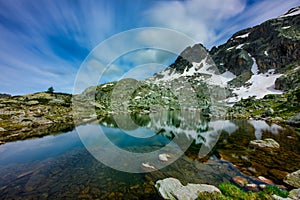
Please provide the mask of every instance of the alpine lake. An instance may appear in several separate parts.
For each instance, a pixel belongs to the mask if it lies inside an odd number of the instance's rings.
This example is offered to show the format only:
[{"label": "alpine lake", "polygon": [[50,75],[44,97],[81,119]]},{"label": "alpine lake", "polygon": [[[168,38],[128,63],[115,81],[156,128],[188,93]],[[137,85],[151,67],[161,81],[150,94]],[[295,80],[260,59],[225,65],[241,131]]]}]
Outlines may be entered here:
[{"label": "alpine lake", "polygon": [[[183,184],[192,183],[204,183],[217,186],[224,182],[233,182],[233,178],[237,176],[244,177],[248,182],[258,184],[263,183],[257,177],[262,176],[268,179],[280,187],[288,187],[282,180],[287,174],[300,169],[300,133],[291,127],[270,123],[264,121],[244,120],[208,119],[195,112],[181,112],[172,111],[146,114],[126,114],[107,116],[85,125],[81,125],[68,132],[27,140],[7,143],[0,146],[0,199],[162,199],[155,187],[155,182],[161,179],[172,177],[179,179]],[[252,147],[249,141],[258,140],[271,138],[278,142],[280,147],[276,149],[264,149]],[[160,159],[161,154],[166,156],[165,160]]]}]

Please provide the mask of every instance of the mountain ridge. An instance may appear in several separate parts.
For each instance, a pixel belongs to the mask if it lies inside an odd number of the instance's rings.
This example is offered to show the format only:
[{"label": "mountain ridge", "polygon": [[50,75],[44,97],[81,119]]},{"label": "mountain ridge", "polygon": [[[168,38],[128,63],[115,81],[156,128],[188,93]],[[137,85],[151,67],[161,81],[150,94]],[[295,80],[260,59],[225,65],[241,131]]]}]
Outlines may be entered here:
[{"label": "mountain ridge", "polygon": [[[178,57],[175,62],[163,71],[154,75],[153,81],[162,82],[173,79],[167,76],[181,77],[184,73],[189,77],[195,75],[197,79],[204,74],[211,76],[217,75],[215,79],[211,80],[203,78],[203,81],[209,82],[224,79],[220,83],[215,84],[231,91],[232,94],[228,101],[236,102],[244,98],[254,96],[261,98],[268,94],[280,94],[291,89],[291,85],[298,87],[300,86],[297,77],[299,70],[300,63],[299,59],[300,55],[300,7],[296,7],[291,9],[283,15],[277,18],[271,19],[259,25],[239,31],[236,33],[223,44],[215,47],[208,51],[202,44],[196,44],[191,47],[187,47]],[[197,65],[205,65],[201,63],[207,57],[207,64],[211,66],[199,73],[195,69],[193,73],[185,73],[190,70],[194,66],[197,70]],[[266,87],[261,89],[254,85],[255,81],[265,81]],[[289,83],[287,88],[285,83]]]}]

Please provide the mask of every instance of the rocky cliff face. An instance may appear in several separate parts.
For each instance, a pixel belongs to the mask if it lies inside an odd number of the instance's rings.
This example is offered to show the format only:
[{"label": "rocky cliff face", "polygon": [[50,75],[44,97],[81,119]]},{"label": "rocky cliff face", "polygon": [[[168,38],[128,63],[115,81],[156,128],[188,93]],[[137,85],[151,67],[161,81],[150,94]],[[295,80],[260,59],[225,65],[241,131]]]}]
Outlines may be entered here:
[{"label": "rocky cliff face", "polygon": [[234,102],[250,97],[262,98],[268,94],[279,94],[300,87],[299,81],[300,65],[300,7],[292,9],[285,14],[277,18],[265,22],[257,26],[240,31],[235,34],[224,44],[207,51],[201,44],[197,44],[192,47],[186,48],[180,55],[175,62],[162,72],[155,75],[152,81],[163,84],[178,78],[186,77],[192,84],[196,84],[202,81],[208,84],[208,87],[212,86],[222,88],[226,94],[223,100],[229,102]]},{"label": "rocky cliff face", "polygon": [[235,34],[224,44],[218,47],[214,47],[210,52],[218,68],[221,72],[227,70],[231,71],[236,75],[240,75],[244,73],[249,72],[253,63],[253,57],[257,64],[259,72],[264,73],[271,69],[275,69],[275,73],[283,73],[287,70],[289,70],[300,63],[299,56],[300,58],[300,16],[298,12],[288,14],[282,16],[265,22],[260,25],[239,32]]}]

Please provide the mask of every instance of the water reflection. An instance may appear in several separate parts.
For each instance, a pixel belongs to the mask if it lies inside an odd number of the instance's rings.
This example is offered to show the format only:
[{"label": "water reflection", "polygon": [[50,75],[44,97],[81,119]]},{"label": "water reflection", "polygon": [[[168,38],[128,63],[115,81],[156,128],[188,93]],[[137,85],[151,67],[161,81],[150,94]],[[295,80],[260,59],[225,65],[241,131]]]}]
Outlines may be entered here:
[{"label": "water reflection", "polygon": [[[92,124],[82,125],[76,129],[81,131],[77,135],[75,131],[56,136],[48,136],[43,138],[4,144],[0,146],[0,195],[2,199],[41,199],[45,198],[52,199],[63,198],[104,199],[160,199],[153,185],[156,180],[174,176],[183,182],[204,183],[217,185],[223,182],[232,181],[232,176],[245,176],[249,181],[256,181],[251,177],[264,176],[281,185],[284,174],[300,169],[300,136],[292,129],[261,121],[230,120],[212,120],[202,117],[200,113],[186,112],[165,112],[146,115],[129,115],[107,116]],[[140,172],[149,172],[141,167],[143,163],[147,163],[161,170],[140,174],[132,174],[112,169],[99,162],[91,156],[91,152],[101,156],[106,155],[108,164],[119,163],[119,167],[128,171],[133,169]],[[280,144],[280,149],[276,151],[266,151],[248,148],[249,142],[260,138],[272,138]],[[158,156],[162,153],[166,153],[172,156],[167,162],[160,161]],[[127,154],[134,154],[134,158],[128,156]],[[205,155],[205,159],[198,159]],[[84,146],[88,147],[88,152]]]},{"label": "water reflection", "polygon": [[[230,134],[236,130],[237,126],[229,121],[211,121],[203,116],[198,112],[183,111],[178,112],[174,111],[170,112],[162,112],[152,113],[148,115],[131,115],[127,113],[109,116],[100,120],[100,124],[112,127],[118,128],[118,136],[114,135],[112,130],[102,126],[94,126],[90,125],[77,127],[77,130],[82,141],[89,152],[99,161],[112,168],[122,171],[136,173],[144,172],[144,169],[140,167],[145,163],[151,163],[151,170],[159,169],[163,168],[177,160],[193,143],[200,146],[198,154],[199,158],[205,157],[212,149],[216,144],[222,131]],[[159,158],[161,154],[168,154],[170,158],[169,162],[160,162]],[[147,146],[147,151],[144,150]]]},{"label": "water reflection", "polygon": [[257,121],[253,120],[249,120],[248,123],[252,125],[254,127],[255,131],[255,136],[258,140],[262,139],[262,135],[263,131],[267,131],[272,133],[273,134],[278,134],[279,130],[280,130],[284,129],[280,126],[276,124],[274,124],[268,125],[265,121],[259,120]]}]

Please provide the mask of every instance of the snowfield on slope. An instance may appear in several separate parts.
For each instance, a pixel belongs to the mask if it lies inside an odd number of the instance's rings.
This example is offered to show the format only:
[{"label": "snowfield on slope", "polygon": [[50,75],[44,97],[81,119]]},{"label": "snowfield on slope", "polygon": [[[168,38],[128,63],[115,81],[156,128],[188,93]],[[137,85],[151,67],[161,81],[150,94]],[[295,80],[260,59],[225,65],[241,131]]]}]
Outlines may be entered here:
[{"label": "snowfield on slope", "polygon": [[210,85],[216,85],[222,87],[226,87],[228,82],[237,77],[232,73],[228,71],[224,72],[223,74],[219,74],[218,71],[217,67],[208,64],[207,60],[209,58],[205,58],[207,59],[204,59],[199,63],[193,62],[193,66],[190,68],[186,67],[183,73],[181,74],[175,71],[176,70],[173,71],[169,68],[159,74],[163,77],[158,79],[157,80],[156,78],[155,83],[162,83],[170,81],[177,79],[181,77],[187,77],[196,76],[195,80],[204,81]]},{"label": "snowfield on slope", "polygon": [[227,100],[228,103],[235,102],[239,101],[239,100],[254,96],[259,99],[264,97],[265,95],[270,94],[282,94],[282,91],[278,90],[275,89],[275,83],[276,79],[282,76],[282,74],[275,74],[274,71],[276,70],[272,69],[269,70],[265,73],[258,73],[258,69],[256,61],[254,58],[252,58],[254,63],[251,69],[251,71],[253,74],[250,80],[249,80],[245,83],[250,86],[243,86],[238,88],[234,88],[233,93],[237,96],[233,97],[232,97]]}]

